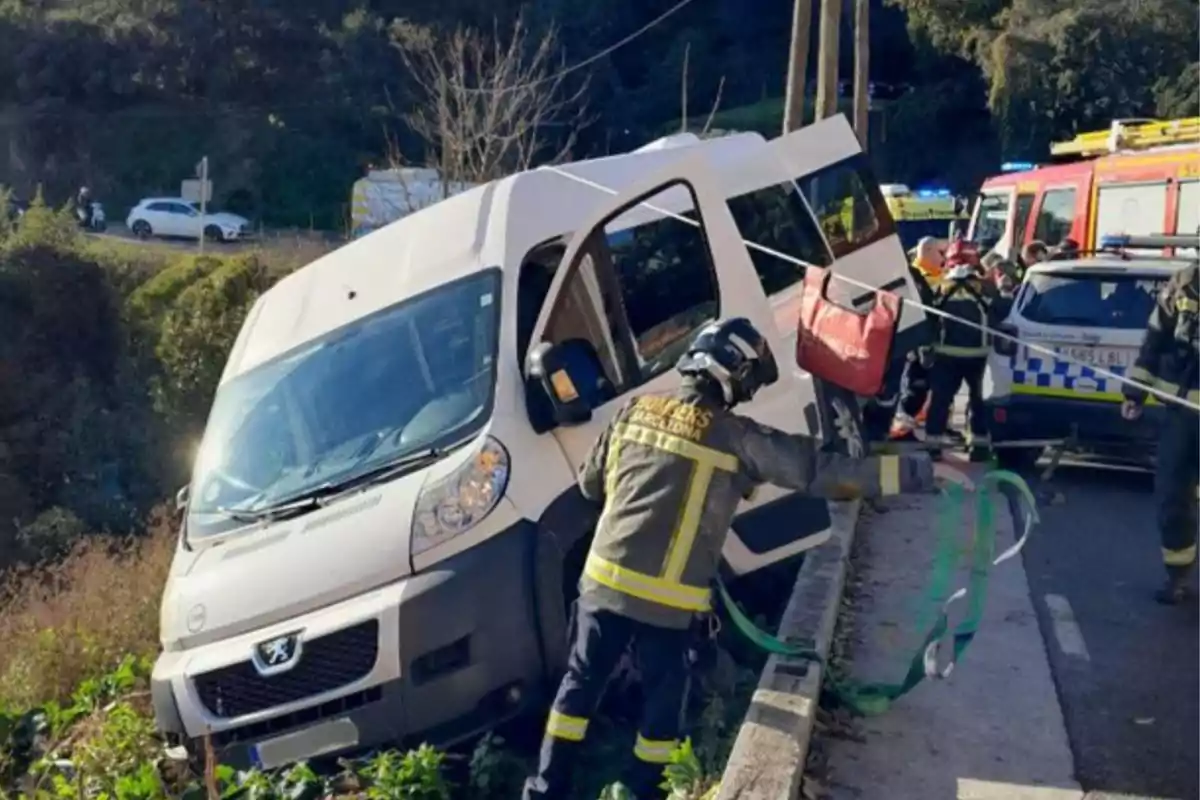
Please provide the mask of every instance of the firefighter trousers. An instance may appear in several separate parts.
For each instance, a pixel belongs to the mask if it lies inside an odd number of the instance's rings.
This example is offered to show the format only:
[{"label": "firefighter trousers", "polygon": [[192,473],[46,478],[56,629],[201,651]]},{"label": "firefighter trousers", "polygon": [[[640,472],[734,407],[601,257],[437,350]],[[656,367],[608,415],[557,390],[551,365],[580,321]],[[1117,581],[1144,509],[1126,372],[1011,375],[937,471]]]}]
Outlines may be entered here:
[{"label": "firefighter trousers", "polygon": [[1170,578],[1185,575],[1196,561],[1197,549],[1197,485],[1200,468],[1200,415],[1189,409],[1172,406],[1165,410],[1158,445],[1154,492],[1157,517],[1164,563]]},{"label": "firefighter trousers", "polygon": [[930,392],[929,375],[929,370],[921,364],[919,360],[913,360],[908,364],[904,376],[900,404],[902,412],[910,419],[915,419],[925,404]]},{"label": "firefighter trousers", "polygon": [[966,357],[938,354],[929,372],[930,397],[926,425],[927,438],[933,440],[945,436],[954,399],[964,382],[968,391],[968,419],[972,446],[986,446],[989,442],[986,408],[984,404],[982,385],[987,363],[987,357]]},{"label": "firefighter trousers", "polygon": [[688,649],[691,642],[691,631],[653,627],[609,611],[589,609],[577,602],[574,617],[575,636],[566,671],[549,714],[541,748],[537,775],[526,781],[522,800],[549,798],[567,800],[570,796],[574,763],[584,743],[590,720],[598,705],[606,683],[631,643],[641,677],[643,709],[630,760],[621,780],[638,800],[661,797],[662,772],[680,737],[688,674]]}]

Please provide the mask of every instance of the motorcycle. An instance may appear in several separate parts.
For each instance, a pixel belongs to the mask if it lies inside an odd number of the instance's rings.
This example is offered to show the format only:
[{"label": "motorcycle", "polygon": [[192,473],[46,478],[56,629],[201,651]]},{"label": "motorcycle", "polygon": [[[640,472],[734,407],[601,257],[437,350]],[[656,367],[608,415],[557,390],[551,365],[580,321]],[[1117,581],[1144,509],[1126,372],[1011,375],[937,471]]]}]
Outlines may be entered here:
[{"label": "motorcycle", "polygon": [[103,232],[107,229],[106,216],[102,204],[94,201],[90,203],[90,218],[82,207],[76,209],[76,217],[79,225],[82,229],[95,232]]}]

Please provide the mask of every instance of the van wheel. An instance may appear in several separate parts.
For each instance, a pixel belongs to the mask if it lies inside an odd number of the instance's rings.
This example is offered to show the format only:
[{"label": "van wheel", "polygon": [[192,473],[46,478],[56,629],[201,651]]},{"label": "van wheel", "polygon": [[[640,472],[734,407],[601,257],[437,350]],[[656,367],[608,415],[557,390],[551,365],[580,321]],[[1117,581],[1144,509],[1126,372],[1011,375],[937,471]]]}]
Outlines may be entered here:
[{"label": "van wheel", "polygon": [[565,667],[570,645],[568,638],[571,621],[571,607],[578,595],[578,583],[591,542],[597,512],[578,503],[569,501],[552,506],[539,524],[535,558],[536,601],[543,656],[548,681],[556,682]]}]

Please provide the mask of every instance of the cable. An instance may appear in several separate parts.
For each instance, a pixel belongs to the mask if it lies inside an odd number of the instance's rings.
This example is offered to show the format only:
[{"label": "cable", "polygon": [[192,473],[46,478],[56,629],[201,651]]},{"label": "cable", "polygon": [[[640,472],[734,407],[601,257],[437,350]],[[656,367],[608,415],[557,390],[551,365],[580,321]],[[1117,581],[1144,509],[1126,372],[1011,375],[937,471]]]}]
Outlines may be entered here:
[{"label": "cable", "polygon": [[[988,335],[1001,338],[1052,358],[1089,369],[1095,373],[1123,384],[1130,385],[1162,400],[1200,413],[1200,404],[1195,404],[1143,383],[1090,364],[1086,364],[1052,349],[1029,343],[1000,331],[959,318],[947,312],[907,298],[899,298],[904,302],[919,308],[926,312],[978,330]],[[618,195],[619,191],[553,166],[544,166],[537,169],[551,172],[611,195]],[[742,243],[747,247],[780,259],[805,269],[814,266],[802,260],[759,244],[742,239]],[[700,222],[656,206],[647,201],[641,201],[638,205],[685,223],[693,227],[700,228]],[[832,278],[876,294],[895,294],[830,270]]]},{"label": "cable", "polygon": [[522,84],[494,89],[476,88],[467,88],[463,90],[468,93],[501,95],[512,91],[523,90],[550,82],[558,82],[568,75],[593,64],[640,37],[694,1],[692,0],[680,0],[676,4],[642,27],[594,55],[551,75]]}]

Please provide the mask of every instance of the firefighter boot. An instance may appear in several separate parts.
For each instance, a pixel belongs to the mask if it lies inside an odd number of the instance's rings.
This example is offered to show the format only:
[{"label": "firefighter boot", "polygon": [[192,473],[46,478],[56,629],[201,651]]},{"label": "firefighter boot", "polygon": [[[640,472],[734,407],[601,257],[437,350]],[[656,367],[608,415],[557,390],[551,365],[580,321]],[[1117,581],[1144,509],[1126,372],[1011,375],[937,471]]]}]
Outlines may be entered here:
[{"label": "firefighter boot", "polygon": [[1189,598],[1193,594],[1190,585],[1192,566],[1173,566],[1167,565],[1168,576],[1163,587],[1156,592],[1155,599],[1162,605],[1177,605]]}]

